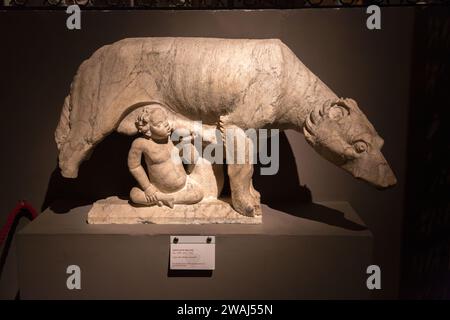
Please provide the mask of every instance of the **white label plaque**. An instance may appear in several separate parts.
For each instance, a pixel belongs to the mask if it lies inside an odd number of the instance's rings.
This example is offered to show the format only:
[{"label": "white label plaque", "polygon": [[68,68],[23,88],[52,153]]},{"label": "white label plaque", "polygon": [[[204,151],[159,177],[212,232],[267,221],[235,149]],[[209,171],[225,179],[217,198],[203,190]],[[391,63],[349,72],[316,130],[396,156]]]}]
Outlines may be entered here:
[{"label": "white label plaque", "polygon": [[175,270],[215,270],[215,236],[170,236],[170,269]]}]

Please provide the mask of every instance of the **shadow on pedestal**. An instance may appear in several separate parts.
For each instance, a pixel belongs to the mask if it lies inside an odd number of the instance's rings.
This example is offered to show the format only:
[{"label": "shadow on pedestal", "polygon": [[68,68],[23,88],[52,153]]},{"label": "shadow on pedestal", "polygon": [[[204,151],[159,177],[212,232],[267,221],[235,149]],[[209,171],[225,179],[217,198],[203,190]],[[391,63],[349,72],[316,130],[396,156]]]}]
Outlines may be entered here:
[{"label": "shadow on pedestal", "polygon": [[[302,185],[299,176],[294,155],[287,137],[283,131],[279,135],[279,169],[276,175],[260,175],[261,164],[255,165],[254,180],[254,186],[261,194],[261,202],[276,210],[284,212],[298,217],[316,221],[339,227],[350,230],[366,230],[366,227],[347,219],[342,212],[312,202],[312,196],[311,191],[306,185]],[[269,137],[267,145],[271,145]]]},{"label": "shadow on pedestal", "polygon": [[91,204],[97,200],[109,197],[115,195],[121,198],[128,198],[130,189],[136,184],[127,167],[127,158],[129,149],[134,138],[116,133],[112,133],[101,142],[94,150],[90,159],[83,162],[80,167],[78,177],[75,179],[63,178],[60,170],[57,164],[50,178],[44,202],[41,207],[42,211],[49,207],[56,213],[66,213],[71,209],[79,206]]}]

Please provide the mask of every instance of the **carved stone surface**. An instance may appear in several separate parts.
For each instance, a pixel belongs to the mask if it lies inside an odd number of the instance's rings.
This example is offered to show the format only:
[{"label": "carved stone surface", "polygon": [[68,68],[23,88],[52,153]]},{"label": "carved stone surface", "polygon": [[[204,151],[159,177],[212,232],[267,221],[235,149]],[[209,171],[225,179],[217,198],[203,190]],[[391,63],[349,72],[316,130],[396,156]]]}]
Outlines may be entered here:
[{"label": "carved stone surface", "polygon": [[130,205],[128,201],[114,197],[96,201],[88,214],[88,223],[93,224],[137,224],[141,223],[168,224],[201,224],[224,223],[255,224],[262,224],[262,216],[250,217],[243,216],[235,211],[227,201],[215,199],[206,200],[196,204],[188,205],[175,205],[173,209],[169,208],[165,206],[161,207],[136,206]]},{"label": "carved stone surface", "polygon": [[[163,138],[175,130],[181,130],[194,137],[194,121],[202,121],[203,140],[211,143],[226,139],[225,130],[234,130],[243,138],[245,147],[252,147],[252,142],[246,135],[245,130],[266,128],[293,129],[304,134],[309,144],[322,156],[354,176],[380,188],[385,188],[396,184],[396,179],[381,151],[384,142],[353,99],[340,98],[306,67],[288,47],[278,39],[252,40],[248,39],[182,38],[135,38],[125,39],[99,49],[87,60],[82,63],[72,83],[70,92],[65,100],[55,137],[59,152],[59,166],[64,177],[76,178],[80,164],[107,135],[114,131],[130,135],[141,134],[131,146],[128,167],[139,184],[129,193],[133,202],[158,207],[164,211],[176,204],[192,205],[210,196],[215,199],[220,194],[222,178],[213,173],[213,164],[206,165],[196,175],[188,169],[184,170],[167,162],[167,154],[172,148],[171,142]],[[252,217],[261,215],[260,196],[252,184],[253,166],[247,155],[243,164],[228,164],[227,169],[230,183],[232,207],[242,215]],[[223,134],[220,138],[213,133],[217,129]],[[140,165],[141,158],[145,158],[146,168]]]}]

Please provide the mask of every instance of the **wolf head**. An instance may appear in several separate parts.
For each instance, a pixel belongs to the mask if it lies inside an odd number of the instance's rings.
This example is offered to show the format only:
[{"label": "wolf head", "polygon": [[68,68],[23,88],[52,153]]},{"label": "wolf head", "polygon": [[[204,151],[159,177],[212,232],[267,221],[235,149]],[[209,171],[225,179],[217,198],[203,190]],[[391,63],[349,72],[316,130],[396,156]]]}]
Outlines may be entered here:
[{"label": "wolf head", "polygon": [[358,107],[354,100],[342,98],[334,101],[327,100],[321,107],[317,108],[311,112],[304,123],[303,132],[308,143],[320,154],[325,158],[350,173],[356,178],[361,179],[379,188],[386,188],[395,185],[397,181],[395,176],[381,152],[384,141],[377,133],[375,129]]}]

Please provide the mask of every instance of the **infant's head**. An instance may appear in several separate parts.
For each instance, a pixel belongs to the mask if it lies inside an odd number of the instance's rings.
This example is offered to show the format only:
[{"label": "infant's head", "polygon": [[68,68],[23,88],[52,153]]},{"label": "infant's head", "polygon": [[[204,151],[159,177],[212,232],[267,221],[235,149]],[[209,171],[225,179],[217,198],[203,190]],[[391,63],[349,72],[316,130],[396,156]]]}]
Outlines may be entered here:
[{"label": "infant's head", "polygon": [[135,123],[137,128],[139,132],[148,137],[152,136],[154,138],[165,138],[170,135],[171,129],[169,124],[167,120],[167,114],[165,110],[159,107],[155,107],[151,108],[145,107],[137,118]]}]

